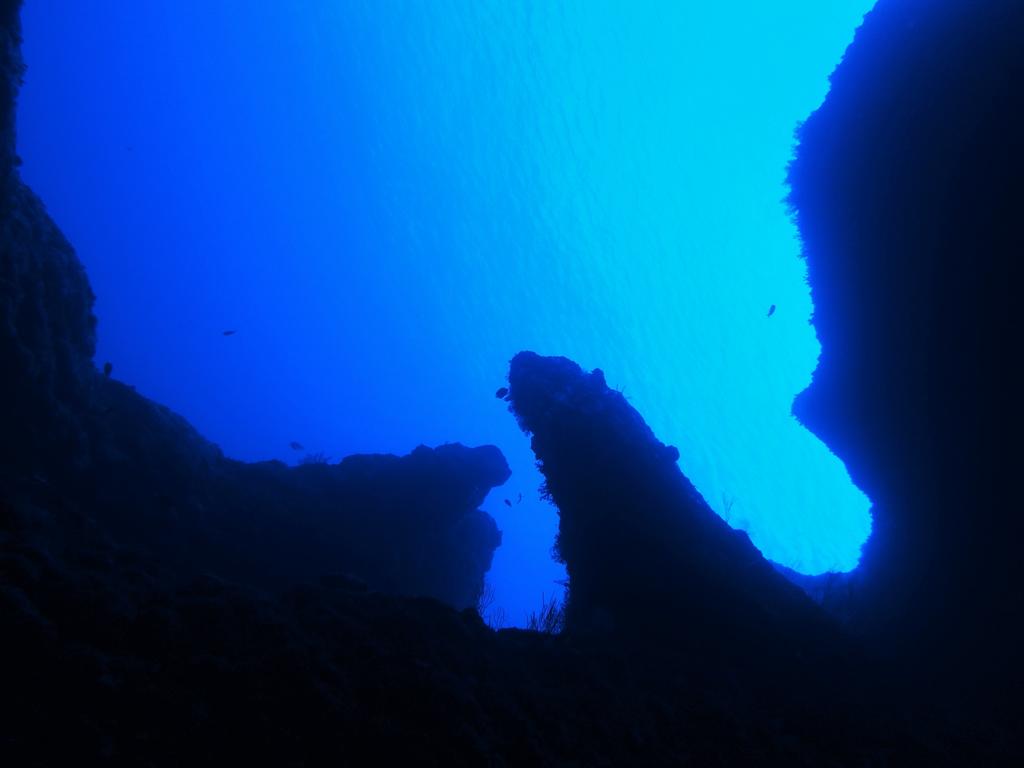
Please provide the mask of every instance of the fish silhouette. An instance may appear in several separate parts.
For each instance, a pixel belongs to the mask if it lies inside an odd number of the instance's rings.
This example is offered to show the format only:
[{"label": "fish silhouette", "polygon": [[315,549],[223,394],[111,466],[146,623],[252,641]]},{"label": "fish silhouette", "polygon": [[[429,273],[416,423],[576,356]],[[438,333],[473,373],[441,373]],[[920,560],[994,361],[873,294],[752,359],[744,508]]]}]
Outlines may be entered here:
[{"label": "fish silhouette", "polygon": [[304,449],[303,445],[296,441],[292,441],[288,444],[290,448],[296,451],[300,451]]},{"label": "fish silhouette", "polygon": [[775,313],[776,309],[776,305],[772,304],[769,309],[767,315],[769,317],[770,317]]},{"label": "fish silhouette", "polygon": [[495,394],[496,398],[500,399],[504,399],[508,395],[509,391],[508,387],[502,387],[497,390]]},{"label": "fish silhouette", "polygon": [[231,336],[235,334],[237,332],[234,330],[226,330],[222,332],[223,337],[224,336]]}]

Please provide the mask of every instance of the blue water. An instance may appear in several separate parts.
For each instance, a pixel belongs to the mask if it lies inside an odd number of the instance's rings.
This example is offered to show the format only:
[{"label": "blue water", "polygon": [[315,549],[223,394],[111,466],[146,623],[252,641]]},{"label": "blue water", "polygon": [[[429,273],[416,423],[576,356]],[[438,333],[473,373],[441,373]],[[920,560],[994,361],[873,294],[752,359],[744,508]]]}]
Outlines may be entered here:
[{"label": "blue water", "polygon": [[473,2],[469,0],[255,3],[244,0],[180,2],[30,0],[25,9],[27,76],[18,126],[25,174],[80,252],[98,295],[99,359],[113,361],[115,376],[180,411],[235,458],[297,460],[291,440],[335,457],[366,451],[406,452],[419,443],[496,443],[508,457],[515,475],[486,505],[505,533],[490,577],[509,621],[518,624],[563,573],[548,555],[557,523],[554,509],[538,499],[539,478],[526,440],[495,396],[513,353],[526,348],[602,368],[664,440],[680,447],[682,467],[710,503],[770,558],[805,572],[852,569],[870,529],[869,503],[826,447],[791,418],[792,397],[808,385],[819,352],[796,231],[782,202],[794,128],[825,96],[828,80],[870,0],[746,0],[728,3]]}]

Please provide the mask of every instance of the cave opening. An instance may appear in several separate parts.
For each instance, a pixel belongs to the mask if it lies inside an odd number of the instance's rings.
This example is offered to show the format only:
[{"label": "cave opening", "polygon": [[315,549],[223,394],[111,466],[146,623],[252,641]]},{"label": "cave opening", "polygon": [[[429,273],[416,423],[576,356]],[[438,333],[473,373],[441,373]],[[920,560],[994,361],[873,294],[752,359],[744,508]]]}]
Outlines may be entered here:
[{"label": "cave opening", "polygon": [[666,442],[679,446],[682,467],[711,505],[773,560],[805,573],[853,569],[870,530],[869,500],[854,486],[840,460],[791,416],[792,399],[809,383],[819,353],[799,242],[783,199],[795,125],[823,100],[828,78],[871,1],[711,4],[650,3],[639,9],[532,5],[502,8],[452,0],[400,10],[379,2],[266,7],[224,0],[203,4],[89,3],[36,0],[25,8],[25,55],[29,68],[19,116],[25,179],[39,192],[80,253],[98,295],[100,360],[114,360],[119,377],[184,414],[233,457],[294,460],[293,440],[337,458],[352,452],[409,450],[419,443],[495,443],[507,454],[514,475],[487,506],[506,533],[492,572],[498,599],[516,622],[562,574],[548,556],[557,521],[536,492],[539,480],[527,442],[493,394],[515,353],[526,348],[602,368]]}]

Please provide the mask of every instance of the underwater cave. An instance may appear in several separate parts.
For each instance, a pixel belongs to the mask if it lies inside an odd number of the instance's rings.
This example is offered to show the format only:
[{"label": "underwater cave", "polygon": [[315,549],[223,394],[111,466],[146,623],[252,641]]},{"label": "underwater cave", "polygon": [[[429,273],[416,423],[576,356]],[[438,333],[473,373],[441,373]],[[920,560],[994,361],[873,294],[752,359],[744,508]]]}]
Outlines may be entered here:
[{"label": "underwater cave", "polygon": [[601,366],[663,439],[680,447],[680,465],[714,509],[777,563],[807,574],[853,569],[870,530],[869,501],[828,448],[791,416],[793,397],[809,384],[819,353],[801,248],[785,199],[795,126],[822,102],[833,70],[871,1],[724,4],[656,2],[628,10],[582,4],[493,8],[454,1],[401,10],[375,3],[253,7],[247,4],[75,4],[38,0],[24,8],[26,79],[18,120],[25,179],[42,195],[80,253],[98,295],[99,358],[115,362],[117,376],[186,416],[233,457],[296,461],[293,442],[329,457],[369,451],[406,452],[419,443],[497,443],[511,462],[513,480],[487,503],[505,533],[490,578],[515,622],[563,575],[548,555],[556,515],[535,493],[540,482],[528,444],[492,393],[502,382],[509,358],[522,349],[568,356],[587,368]]}]

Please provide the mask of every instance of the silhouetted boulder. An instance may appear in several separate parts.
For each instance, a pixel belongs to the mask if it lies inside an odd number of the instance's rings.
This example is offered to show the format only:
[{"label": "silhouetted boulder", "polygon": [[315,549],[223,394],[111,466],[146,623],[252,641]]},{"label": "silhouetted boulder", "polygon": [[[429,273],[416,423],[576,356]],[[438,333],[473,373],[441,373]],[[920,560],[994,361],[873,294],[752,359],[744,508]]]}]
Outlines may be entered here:
[{"label": "silhouetted boulder", "polygon": [[642,418],[620,393],[607,387],[602,372],[587,373],[567,359],[522,352],[512,360],[509,375],[511,409],[530,440],[549,495],[559,510],[557,552],[569,572],[568,633],[607,632],[690,643],[720,651],[745,644],[760,645],[760,652],[785,645],[794,656],[832,650],[839,633],[804,594],[775,571],[752,544],[745,532],[731,529],[707,504],[678,467],[678,450],[659,442]]},{"label": "silhouetted boulder", "polygon": [[[471,448],[453,444],[431,449],[421,445],[408,455],[353,455],[336,464],[315,464],[290,468],[274,461],[255,465],[228,461],[212,483],[210,497],[223,525],[211,519],[203,535],[225,545],[211,549],[208,567],[239,574],[248,583],[266,586],[314,579],[326,573],[352,573],[373,589],[400,594],[433,596],[461,609],[476,605],[495,549],[501,544],[501,533],[492,517],[478,508],[492,487],[506,482],[510,473],[502,453],[493,446]],[[267,555],[268,542],[273,549],[273,558]]]}]

